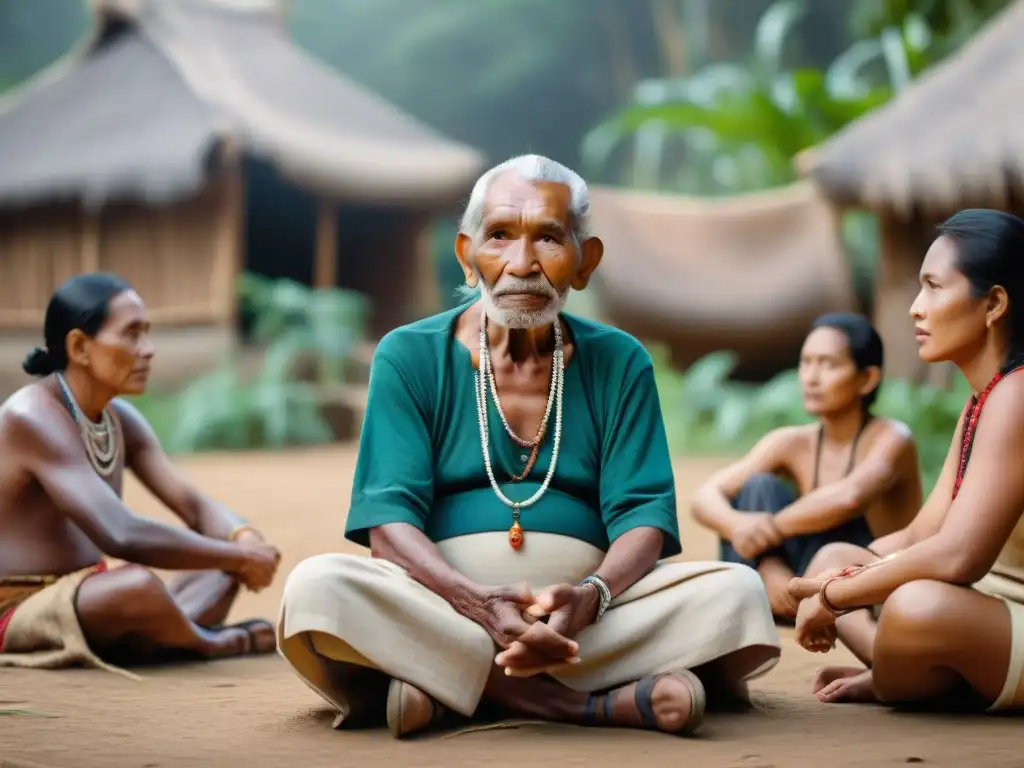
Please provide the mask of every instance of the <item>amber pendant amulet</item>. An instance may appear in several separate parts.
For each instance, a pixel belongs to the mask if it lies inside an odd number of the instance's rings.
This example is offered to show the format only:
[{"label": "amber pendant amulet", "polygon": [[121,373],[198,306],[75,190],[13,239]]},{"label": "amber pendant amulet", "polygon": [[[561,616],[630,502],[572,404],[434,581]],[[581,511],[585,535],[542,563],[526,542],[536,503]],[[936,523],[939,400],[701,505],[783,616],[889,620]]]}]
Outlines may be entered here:
[{"label": "amber pendant amulet", "polygon": [[515,521],[509,530],[508,535],[509,543],[512,548],[516,550],[520,549],[523,544],[523,531],[518,521]]}]

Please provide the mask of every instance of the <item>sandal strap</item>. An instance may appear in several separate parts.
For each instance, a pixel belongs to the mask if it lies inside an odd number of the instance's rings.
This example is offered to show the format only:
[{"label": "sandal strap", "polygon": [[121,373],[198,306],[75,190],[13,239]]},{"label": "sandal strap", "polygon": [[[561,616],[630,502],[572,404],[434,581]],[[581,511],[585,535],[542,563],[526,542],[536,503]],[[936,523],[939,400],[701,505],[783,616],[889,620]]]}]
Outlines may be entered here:
[{"label": "sandal strap", "polygon": [[584,711],[584,723],[587,725],[595,725],[597,721],[596,715],[597,703],[601,695],[589,694],[586,699]]},{"label": "sandal strap", "polygon": [[642,678],[636,683],[634,693],[634,701],[643,723],[646,727],[658,728],[658,725],[653,708],[652,696],[654,688],[658,680],[664,675],[655,675]]},{"label": "sandal strap", "polygon": [[[609,723],[612,719],[614,691],[601,694],[589,694],[586,701],[584,711],[584,721],[586,725],[596,725]],[[600,702],[601,714],[600,721],[598,718],[597,711]]]}]

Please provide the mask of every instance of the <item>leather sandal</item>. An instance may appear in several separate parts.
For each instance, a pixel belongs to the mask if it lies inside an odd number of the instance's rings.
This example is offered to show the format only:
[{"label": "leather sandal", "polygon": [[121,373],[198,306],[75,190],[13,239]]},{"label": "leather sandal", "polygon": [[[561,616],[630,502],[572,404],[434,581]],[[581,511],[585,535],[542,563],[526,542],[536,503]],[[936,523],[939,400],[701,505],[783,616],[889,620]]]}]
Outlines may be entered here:
[{"label": "leather sandal", "polygon": [[270,653],[276,650],[276,639],[274,645],[265,649],[258,649],[255,631],[259,629],[269,628],[270,632],[276,637],[276,629],[272,623],[263,619],[250,619],[244,621],[238,622],[228,625],[223,628],[240,629],[245,630],[248,638],[248,646],[246,652],[242,655],[253,655]]},{"label": "leather sandal", "polygon": [[447,713],[447,708],[411,684],[392,678],[388,691],[386,710],[388,730],[396,738],[402,738],[439,724]]},{"label": "leather sandal", "polygon": [[[636,682],[633,695],[635,704],[644,728],[674,735],[685,736],[693,735],[703,722],[707,701],[706,691],[699,678],[688,670],[675,670],[645,677]],[[682,727],[676,731],[670,732],[666,731],[659,725],[653,709],[653,690],[658,681],[665,677],[674,677],[684,682],[689,692],[691,705],[690,715]],[[584,725],[608,725],[611,721],[616,690],[608,693],[588,696],[585,707]],[[600,720],[597,715],[599,701],[602,709]]]}]

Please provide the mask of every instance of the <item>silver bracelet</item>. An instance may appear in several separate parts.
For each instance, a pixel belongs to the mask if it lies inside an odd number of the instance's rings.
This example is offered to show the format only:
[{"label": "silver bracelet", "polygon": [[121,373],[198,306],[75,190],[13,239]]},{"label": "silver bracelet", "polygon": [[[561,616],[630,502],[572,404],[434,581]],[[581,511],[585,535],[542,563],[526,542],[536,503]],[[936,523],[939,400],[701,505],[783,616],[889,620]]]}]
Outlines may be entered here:
[{"label": "silver bracelet", "polygon": [[609,606],[612,600],[612,596],[610,588],[606,581],[599,575],[595,574],[585,578],[580,582],[579,587],[590,584],[595,587],[598,593],[599,600],[597,612],[594,621],[597,622]]}]

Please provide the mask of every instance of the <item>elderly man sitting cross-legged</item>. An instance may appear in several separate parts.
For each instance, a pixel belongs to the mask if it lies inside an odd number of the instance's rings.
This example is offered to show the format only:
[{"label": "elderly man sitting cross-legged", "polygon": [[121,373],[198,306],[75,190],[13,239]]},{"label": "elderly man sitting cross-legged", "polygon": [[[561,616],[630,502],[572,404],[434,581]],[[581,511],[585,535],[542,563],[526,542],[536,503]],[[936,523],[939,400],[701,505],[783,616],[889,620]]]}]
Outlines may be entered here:
[{"label": "elderly man sitting cross-legged", "polygon": [[279,627],[280,651],[303,679],[341,711],[336,723],[384,712],[396,737],[436,724],[447,707],[470,717],[483,702],[509,714],[582,724],[638,727],[688,734],[700,724],[708,690],[745,694],[745,681],[772,668],[781,652],[769,605],[757,573],[745,565],[716,562],[659,563],[681,551],[671,464],[650,357],[635,339],[611,327],[561,313],[570,289],[583,290],[603,257],[603,243],[590,232],[588,189],[579,175],[544,157],[528,156],[513,159],[487,172],[475,186],[456,241],[456,256],[479,300],[393,331],[382,340],[375,355],[346,536],[371,548],[372,557],[322,554],[299,563],[286,582]]}]

